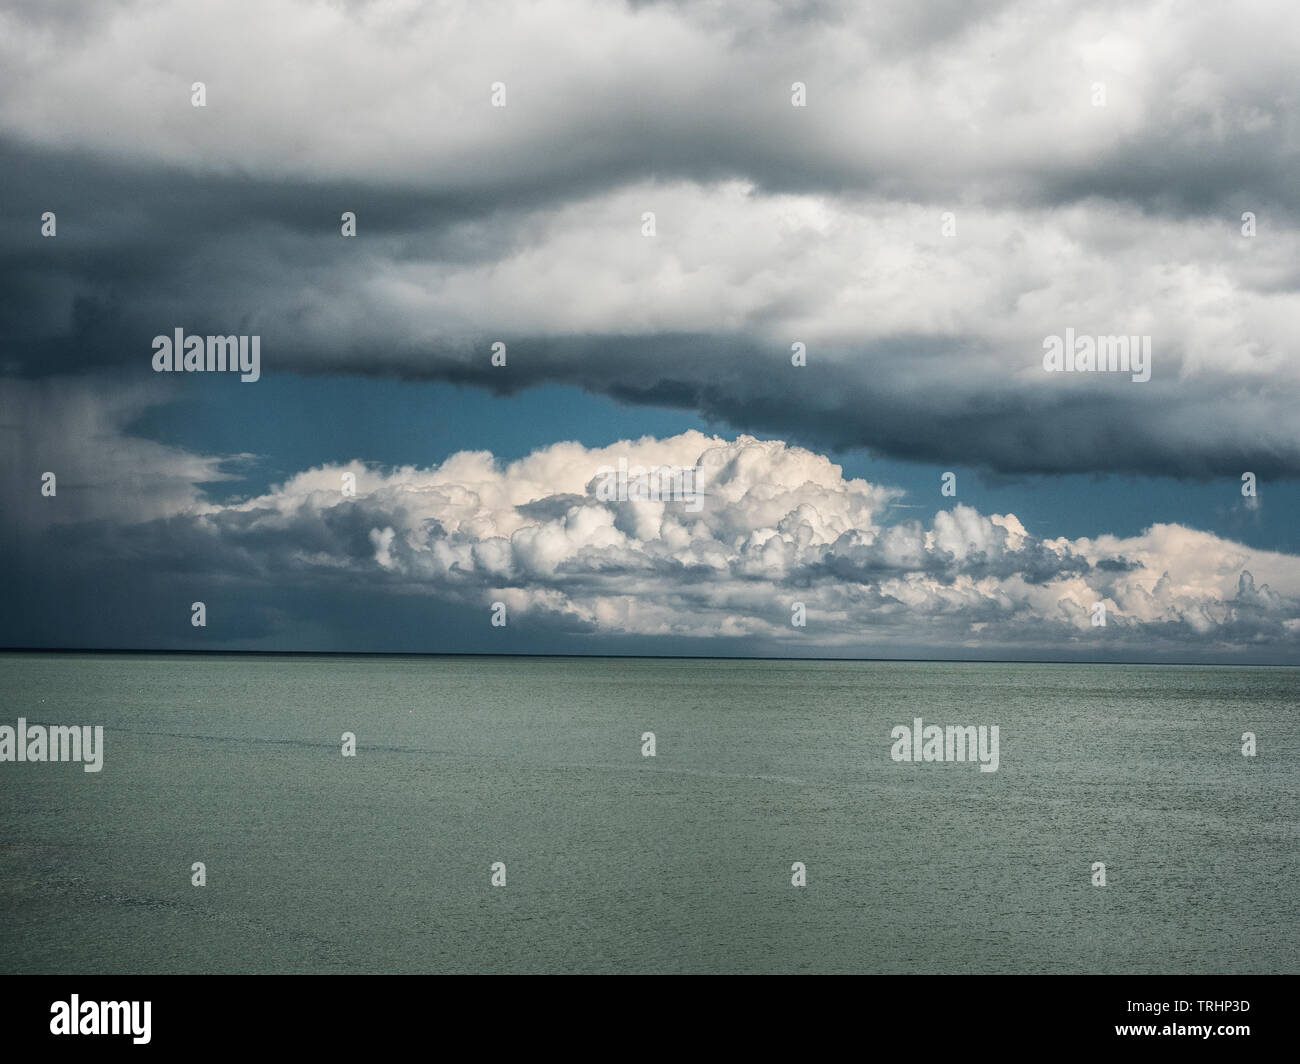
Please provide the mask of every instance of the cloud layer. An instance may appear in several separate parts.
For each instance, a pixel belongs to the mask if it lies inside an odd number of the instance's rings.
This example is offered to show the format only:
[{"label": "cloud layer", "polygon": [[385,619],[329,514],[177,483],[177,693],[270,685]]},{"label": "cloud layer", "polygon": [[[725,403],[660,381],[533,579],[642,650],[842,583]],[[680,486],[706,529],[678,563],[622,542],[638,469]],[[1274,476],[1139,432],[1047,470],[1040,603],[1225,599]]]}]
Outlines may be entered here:
[{"label": "cloud layer", "polygon": [[[1259,648],[1293,660],[1300,645],[1300,558],[1253,549],[1177,525],[1158,525],[1133,538],[1053,539],[1029,533],[1014,514],[985,515],[961,503],[937,514],[929,525],[898,517],[897,491],[844,477],[839,467],[820,455],[775,440],[712,438],[694,431],[665,439],[644,438],[594,450],[563,442],[507,464],[481,452],[461,452],[436,467],[380,470],[357,463],[311,469],[260,497],[224,506],[200,505],[161,521],[142,522],[105,540],[179,571],[194,566],[206,581],[234,580],[266,587],[325,580],[337,588],[381,589],[385,596],[427,596],[461,609],[464,626],[488,628],[490,603],[505,602],[510,625],[575,635],[676,637],[706,640],[713,652],[763,645],[808,652],[857,654],[920,646],[951,654],[962,649],[1115,654],[1140,660],[1176,649],[1219,655]],[[697,470],[700,498],[663,501],[601,498],[602,476],[622,461],[631,472],[669,467]],[[807,625],[794,625],[801,602]],[[1103,603],[1105,627],[1095,624]]]},{"label": "cloud layer", "polygon": [[[265,373],[366,373],[463,381],[503,392],[558,381],[622,399],[692,409],[731,427],[827,450],[864,446],[880,454],[1018,473],[1120,472],[1152,475],[1293,478],[1300,474],[1300,372],[1291,325],[1300,311],[1297,82],[1300,11],[1280,2],[1174,9],[1162,3],[910,5],[701,3],[273,3],[13,5],[0,17],[0,151],[13,184],[0,237],[0,367],[29,377],[111,365],[131,379],[147,377],[151,337],[174,329],[262,335]],[[1153,379],[1043,372],[1043,339],[1069,328],[1086,335],[1151,335]],[[58,238],[39,237],[40,211],[58,212]],[[510,351],[507,367],[489,365],[490,345],[500,339]],[[358,237],[339,235],[342,211],[357,212]],[[190,106],[190,84],[207,83],[207,107]],[[808,366],[789,364],[794,342],[807,345]],[[793,82],[807,86],[807,107],[791,107]],[[506,107],[491,107],[492,83],[506,85]],[[1242,235],[1242,213],[1255,215],[1256,236]],[[645,212],[655,213],[655,236],[642,236]]]}]

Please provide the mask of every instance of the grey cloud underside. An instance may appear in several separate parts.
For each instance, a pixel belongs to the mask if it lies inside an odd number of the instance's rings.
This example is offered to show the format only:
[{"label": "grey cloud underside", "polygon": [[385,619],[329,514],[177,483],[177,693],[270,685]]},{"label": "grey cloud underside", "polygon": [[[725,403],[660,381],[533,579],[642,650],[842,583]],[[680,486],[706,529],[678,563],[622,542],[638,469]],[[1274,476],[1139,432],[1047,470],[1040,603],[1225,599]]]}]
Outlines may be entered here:
[{"label": "grey cloud underside", "polygon": [[[264,374],[362,374],[456,381],[503,393],[559,382],[634,404],[681,407],[736,431],[768,433],[817,448],[867,447],[882,455],[1009,474],[1111,472],[1188,477],[1300,477],[1300,377],[1288,325],[1300,304],[1300,94],[1293,60],[1300,22],[1286,5],[1250,4],[1169,15],[1152,5],[808,4],[655,3],[605,7],[586,51],[561,21],[534,43],[507,19],[486,28],[430,10],[351,4],[304,50],[265,70],[255,60],[284,41],[250,16],[246,58],[215,36],[197,60],[190,49],[205,27],[170,24],[147,5],[20,4],[9,9],[19,31],[38,26],[59,48],[45,66],[20,56],[0,78],[0,93],[12,103],[32,84],[45,126],[11,105],[0,123],[0,169],[7,177],[0,238],[0,371],[34,377],[114,367],[128,381],[149,376],[150,338],[172,331],[261,334]],[[1095,334],[1153,332],[1157,358],[1150,383],[1037,374],[1041,337],[1068,327]],[[112,56],[92,43],[120,20],[150,25],[158,48],[136,57],[178,105],[169,111],[146,93],[141,116],[111,109],[123,87]],[[456,51],[463,32],[466,63],[406,67],[403,37]],[[81,51],[101,65],[105,112],[58,60]],[[202,65],[213,95],[208,109],[188,109],[189,67]],[[509,108],[489,109],[485,89],[498,65],[512,88]],[[943,210],[957,213],[960,238],[945,245],[934,240]],[[659,235],[647,246],[638,233],[641,210],[658,210]],[[1090,79],[1109,79],[1108,108],[1086,106]],[[1246,253],[1238,216],[1255,211],[1261,232]],[[508,342],[509,368],[494,371],[486,359],[491,341]],[[59,237],[40,239],[38,217],[56,209]],[[288,69],[310,90],[299,97],[271,76]],[[808,82],[809,107],[788,106],[794,79]],[[808,341],[808,367],[789,366],[791,341]],[[339,237],[341,211],[357,211],[359,236]],[[358,54],[349,78],[328,61]]]},{"label": "grey cloud underside", "polygon": [[[323,305],[365,277],[365,250],[336,236],[337,205],[359,206],[364,231],[376,231],[389,261],[474,266],[492,262],[513,249],[518,208],[389,188],[315,187],[155,174],[147,178],[102,169],[79,191],[68,159],[39,179],[51,162],[10,156],[11,172],[30,177],[9,205],[30,204],[27,220],[5,226],[0,306],[0,364],[30,374],[68,373],[92,367],[120,367],[133,377],[147,376],[151,337],[180,325],[195,333],[260,332],[267,372],[384,374],[459,382],[508,393],[544,383],[566,383],[627,402],[692,409],[736,430],[774,433],[812,446],[838,449],[865,446],[892,457],[981,467],[1003,473],[1111,471],[1184,476],[1236,475],[1246,467],[1265,477],[1292,477],[1300,470],[1300,448],[1293,437],[1268,438],[1267,425],[1285,425],[1297,399],[1290,384],[1241,382],[1252,402],[1220,403],[1223,382],[1211,379],[1129,386],[1125,380],[1037,394],[1012,381],[1011,372],[1033,365],[1039,351],[991,352],[986,337],[899,336],[813,350],[811,366],[793,371],[786,346],[751,333],[528,336],[483,329],[481,338],[413,337],[418,324],[383,314],[363,316],[346,348],[334,347],[294,291],[309,286]],[[37,206],[58,202],[61,236],[54,242],[30,236]],[[493,337],[508,342],[509,371],[492,370],[484,356]],[[969,369],[972,350],[1005,364],[1005,375]]]}]

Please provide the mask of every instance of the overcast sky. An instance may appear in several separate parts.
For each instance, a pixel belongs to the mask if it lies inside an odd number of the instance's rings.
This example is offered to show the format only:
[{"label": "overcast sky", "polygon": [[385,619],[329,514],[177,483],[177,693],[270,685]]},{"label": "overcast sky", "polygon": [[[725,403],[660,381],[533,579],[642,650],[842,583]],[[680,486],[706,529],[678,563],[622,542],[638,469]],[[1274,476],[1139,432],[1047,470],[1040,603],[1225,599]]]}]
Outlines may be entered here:
[{"label": "overcast sky", "polygon": [[[585,653],[763,654],[1300,663],[1300,178],[1300,9],[1292,3],[892,3],[336,2],[86,3],[0,2],[0,486],[6,500],[0,531],[13,591],[0,602],[0,643],[7,646]],[[260,336],[261,378],[153,372],[153,337],[186,333]],[[1119,372],[1047,372],[1044,343],[1066,335],[1149,337],[1150,380]],[[619,463],[700,469],[701,505],[597,498],[597,470]],[[190,624],[192,602],[205,602],[207,627]],[[506,604],[506,627],[491,626],[492,602]]]}]

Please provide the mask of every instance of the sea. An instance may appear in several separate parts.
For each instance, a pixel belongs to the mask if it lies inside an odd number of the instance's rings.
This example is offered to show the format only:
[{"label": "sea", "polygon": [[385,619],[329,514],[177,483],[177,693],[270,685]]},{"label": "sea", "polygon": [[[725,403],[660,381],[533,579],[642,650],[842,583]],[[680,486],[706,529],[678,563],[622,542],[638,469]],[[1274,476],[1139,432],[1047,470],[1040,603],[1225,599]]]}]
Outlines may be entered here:
[{"label": "sea", "polygon": [[[1297,973],[1300,962],[1300,668],[691,659],[10,653],[0,655],[0,724],[103,726],[102,770],[87,773],[81,763],[0,762],[0,971],[15,973]],[[896,761],[895,728],[924,725],[999,727],[997,771],[967,761]]]}]

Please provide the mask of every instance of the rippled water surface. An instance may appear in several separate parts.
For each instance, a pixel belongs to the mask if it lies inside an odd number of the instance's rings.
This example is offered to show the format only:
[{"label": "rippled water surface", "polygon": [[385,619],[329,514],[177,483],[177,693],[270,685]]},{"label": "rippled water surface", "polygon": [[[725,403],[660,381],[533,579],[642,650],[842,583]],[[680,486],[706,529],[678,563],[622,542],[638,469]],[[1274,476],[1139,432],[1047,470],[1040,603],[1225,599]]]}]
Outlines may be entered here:
[{"label": "rippled water surface", "polygon": [[[0,764],[0,969],[21,972],[787,972],[1294,972],[1300,970],[1300,670],[1275,668],[607,659],[413,658],[4,654],[0,659],[0,723],[104,725],[104,769],[95,775],[74,764]],[[999,725],[1000,765],[993,773],[968,763],[894,763],[889,731],[918,717],[931,724]],[[341,757],[340,736],[356,733],[358,756]],[[790,885],[793,862],[807,865],[807,888]],[[1258,757],[1241,755],[1244,731],[1257,734]],[[494,861],[506,863],[506,887],[489,885]],[[207,886],[191,886],[192,862],[206,863]],[[657,757],[641,756],[643,732],[655,732]],[[1106,863],[1107,887],[1090,884],[1095,861]]]}]

